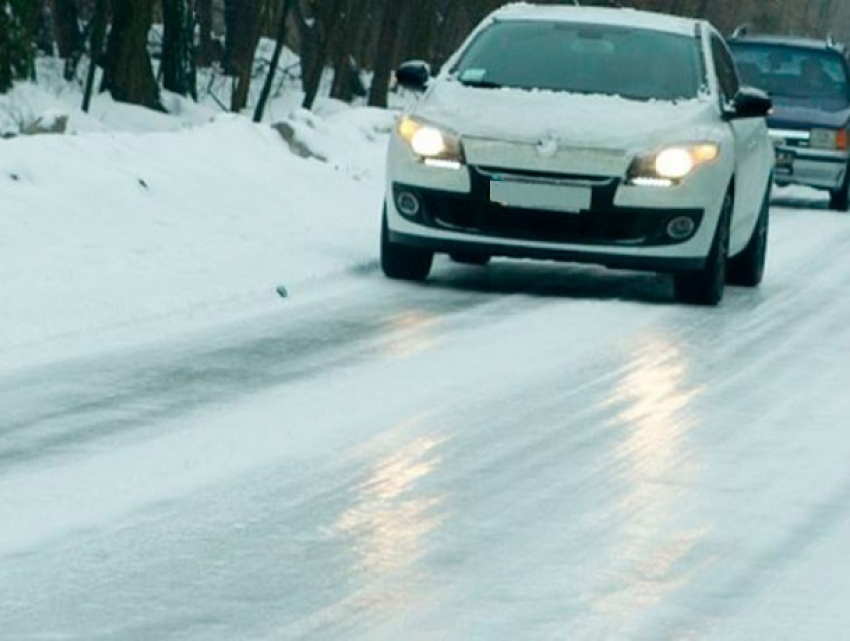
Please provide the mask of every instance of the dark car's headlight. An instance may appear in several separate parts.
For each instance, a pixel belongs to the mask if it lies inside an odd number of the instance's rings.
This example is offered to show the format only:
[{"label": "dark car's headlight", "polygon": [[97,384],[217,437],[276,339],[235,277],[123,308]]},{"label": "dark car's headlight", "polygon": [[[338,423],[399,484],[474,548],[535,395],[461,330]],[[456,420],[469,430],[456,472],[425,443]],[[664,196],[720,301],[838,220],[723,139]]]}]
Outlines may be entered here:
[{"label": "dark car's headlight", "polygon": [[398,124],[398,133],[410,146],[411,151],[420,158],[426,165],[453,169],[459,169],[464,163],[463,149],[458,135],[437,126],[408,117],[403,117]]},{"label": "dark car's headlight", "polygon": [[671,187],[679,183],[701,166],[715,161],[720,156],[720,147],[715,143],[706,142],[694,144],[669,146],[651,153],[639,156],[633,161],[629,169],[627,179],[628,184],[639,186],[662,187]]},{"label": "dark car's headlight", "polygon": [[848,131],[845,129],[833,130],[835,129],[816,128],[811,130],[810,135],[810,147],[814,149],[846,151],[850,145],[848,145]]}]

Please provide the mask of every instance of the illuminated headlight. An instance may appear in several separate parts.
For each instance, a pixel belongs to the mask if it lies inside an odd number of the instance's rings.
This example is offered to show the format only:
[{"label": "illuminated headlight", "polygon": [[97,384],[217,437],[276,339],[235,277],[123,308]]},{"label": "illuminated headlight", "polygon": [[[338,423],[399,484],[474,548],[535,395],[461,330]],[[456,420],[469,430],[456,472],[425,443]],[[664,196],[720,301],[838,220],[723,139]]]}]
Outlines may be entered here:
[{"label": "illuminated headlight", "polygon": [[402,138],[408,142],[413,153],[422,159],[425,164],[442,168],[459,169],[464,162],[462,148],[459,136],[438,127],[405,116],[398,125],[398,132]]},{"label": "illuminated headlight", "polygon": [[655,160],[655,170],[657,175],[662,178],[673,179],[681,179],[690,174],[696,164],[691,154],[688,150],[680,148],[665,149],[665,150],[658,154]]},{"label": "illuminated headlight", "polygon": [[720,150],[718,145],[714,143],[702,143],[693,145],[671,146],[650,154],[640,156],[634,160],[629,170],[627,181],[631,185],[651,187],[670,187],[679,183],[696,170],[699,166],[713,162],[719,156]]},{"label": "illuminated headlight", "polygon": [[847,130],[819,129],[812,129],[810,137],[810,147],[815,149],[834,150],[848,150],[848,134]]}]

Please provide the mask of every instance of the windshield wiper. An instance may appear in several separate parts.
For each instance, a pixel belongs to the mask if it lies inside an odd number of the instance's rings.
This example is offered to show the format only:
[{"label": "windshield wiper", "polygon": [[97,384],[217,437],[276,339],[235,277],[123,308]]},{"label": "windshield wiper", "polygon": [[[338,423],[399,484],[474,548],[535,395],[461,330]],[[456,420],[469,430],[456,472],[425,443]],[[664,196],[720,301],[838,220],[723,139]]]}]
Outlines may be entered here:
[{"label": "windshield wiper", "polygon": [[487,80],[480,80],[462,79],[458,78],[458,81],[464,86],[477,88],[496,89],[503,88],[502,84]]}]

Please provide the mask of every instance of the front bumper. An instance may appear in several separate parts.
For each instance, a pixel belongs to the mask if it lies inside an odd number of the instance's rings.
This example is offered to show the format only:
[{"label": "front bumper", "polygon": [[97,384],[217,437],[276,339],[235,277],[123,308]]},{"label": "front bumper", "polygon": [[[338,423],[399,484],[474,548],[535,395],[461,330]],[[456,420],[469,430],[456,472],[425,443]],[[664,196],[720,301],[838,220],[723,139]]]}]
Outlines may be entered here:
[{"label": "front bumper", "polygon": [[[414,198],[419,204],[415,214],[408,212],[405,219],[430,229],[493,237],[513,241],[553,242],[594,246],[657,247],[679,244],[691,238],[701,226],[705,210],[695,207],[671,206],[667,208],[617,205],[614,200],[622,182],[615,178],[573,177],[564,181],[570,185],[580,185],[591,192],[589,208],[573,213],[502,205],[491,200],[491,181],[505,172],[477,167],[469,167],[470,189],[465,193],[395,182],[390,186],[393,203],[399,203],[401,198]],[[678,217],[686,217],[694,223],[694,233],[674,240],[667,233],[668,224]],[[564,180],[563,176],[549,175],[548,180]],[[532,177],[537,180],[544,178],[538,171]],[[521,180],[524,175],[513,172],[513,177]]]},{"label": "front bumper", "polygon": [[473,241],[468,238],[426,236],[389,230],[389,238],[391,242],[434,252],[450,254],[456,253],[522,259],[529,259],[601,265],[609,268],[645,271],[672,272],[698,270],[704,268],[706,257],[659,256],[630,253],[619,254],[583,249],[578,250],[545,245],[496,242],[482,237]]},{"label": "front bumper", "polygon": [[835,191],[841,188],[844,183],[850,161],[850,155],[840,152],[821,151],[795,148],[786,146],[776,146],[777,163],[775,169],[775,180],[779,185],[794,184]]},{"label": "front bumper", "polygon": [[770,134],[773,141],[776,155],[775,180],[780,185],[794,184],[835,191],[839,190],[844,184],[850,161],[850,152],[810,148],[811,134],[807,131],[771,129]]},{"label": "front bumper", "polygon": [[[491,169],[465,167],[459,171],[438,170],[400,162],[389,166],[386,200],[387,221],[391,241],[440,253],[463,253],[596,264],[614,268],[659,271],[695,270],[703,267],[711,246],[729,178],[721,165],[706,167],[683,185],[668,189],[627,186],[618,177],[565,177],[571,181],[591,183],[592,193],[589,209],[573,213],[512,207],[491,202],[490,191]],[[689,237],[675,242],[666,233],[667,225],[677,216],[689,216],[697,227]],[[420,206],[400,214],[399,196],[403,193],[415,195]]]}]

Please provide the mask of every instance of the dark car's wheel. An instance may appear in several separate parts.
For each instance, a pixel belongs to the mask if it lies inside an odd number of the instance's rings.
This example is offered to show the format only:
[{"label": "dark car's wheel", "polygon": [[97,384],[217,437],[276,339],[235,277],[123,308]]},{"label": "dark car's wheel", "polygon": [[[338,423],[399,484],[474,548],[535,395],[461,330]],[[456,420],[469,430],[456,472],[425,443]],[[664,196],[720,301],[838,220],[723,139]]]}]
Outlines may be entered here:
[{"label": "dark car's wheel", "polygon": [[757,287],[762,281],[765,268],[768,242],[770,194],[770,187],[765,196],[753,234],[744,250],[736,256],[730,259],[727,278],[729,284],[746,287]]},{"label": "dark car's wheel", "polygon": [[730,191],[725,197],[712,246],[704,266],[701,270],[681,272],[674,275],[675,296],[680,302],[688,304],[708,306],[716,306],[722,300],[725,288],[727,272],[731,211],[733,206],[732,194]]},{"label": "dark car's wheel", "polygon": [[429,275],[433,260],[433,253],[431,252],[390,242],[386,215],[384,211],[382,223],[381,240],[381,266],[384,273],[388,278],[401,280],[416,281],[424,281]]},{"label": "dark car's wheel", "polygon": [[839,211],[847,211],[850,206],[850,167],[849,165],[845,172],[845,177],[841,187],[838,190],[830,191],[830,208]]},{"label": "dark car's wheel", "polygon": [[490,262],[491,258],[490,256],[485,254],[465,253],[454,252],[450,254],[451,260],[458,263],[479,266],[485,266]]}]

